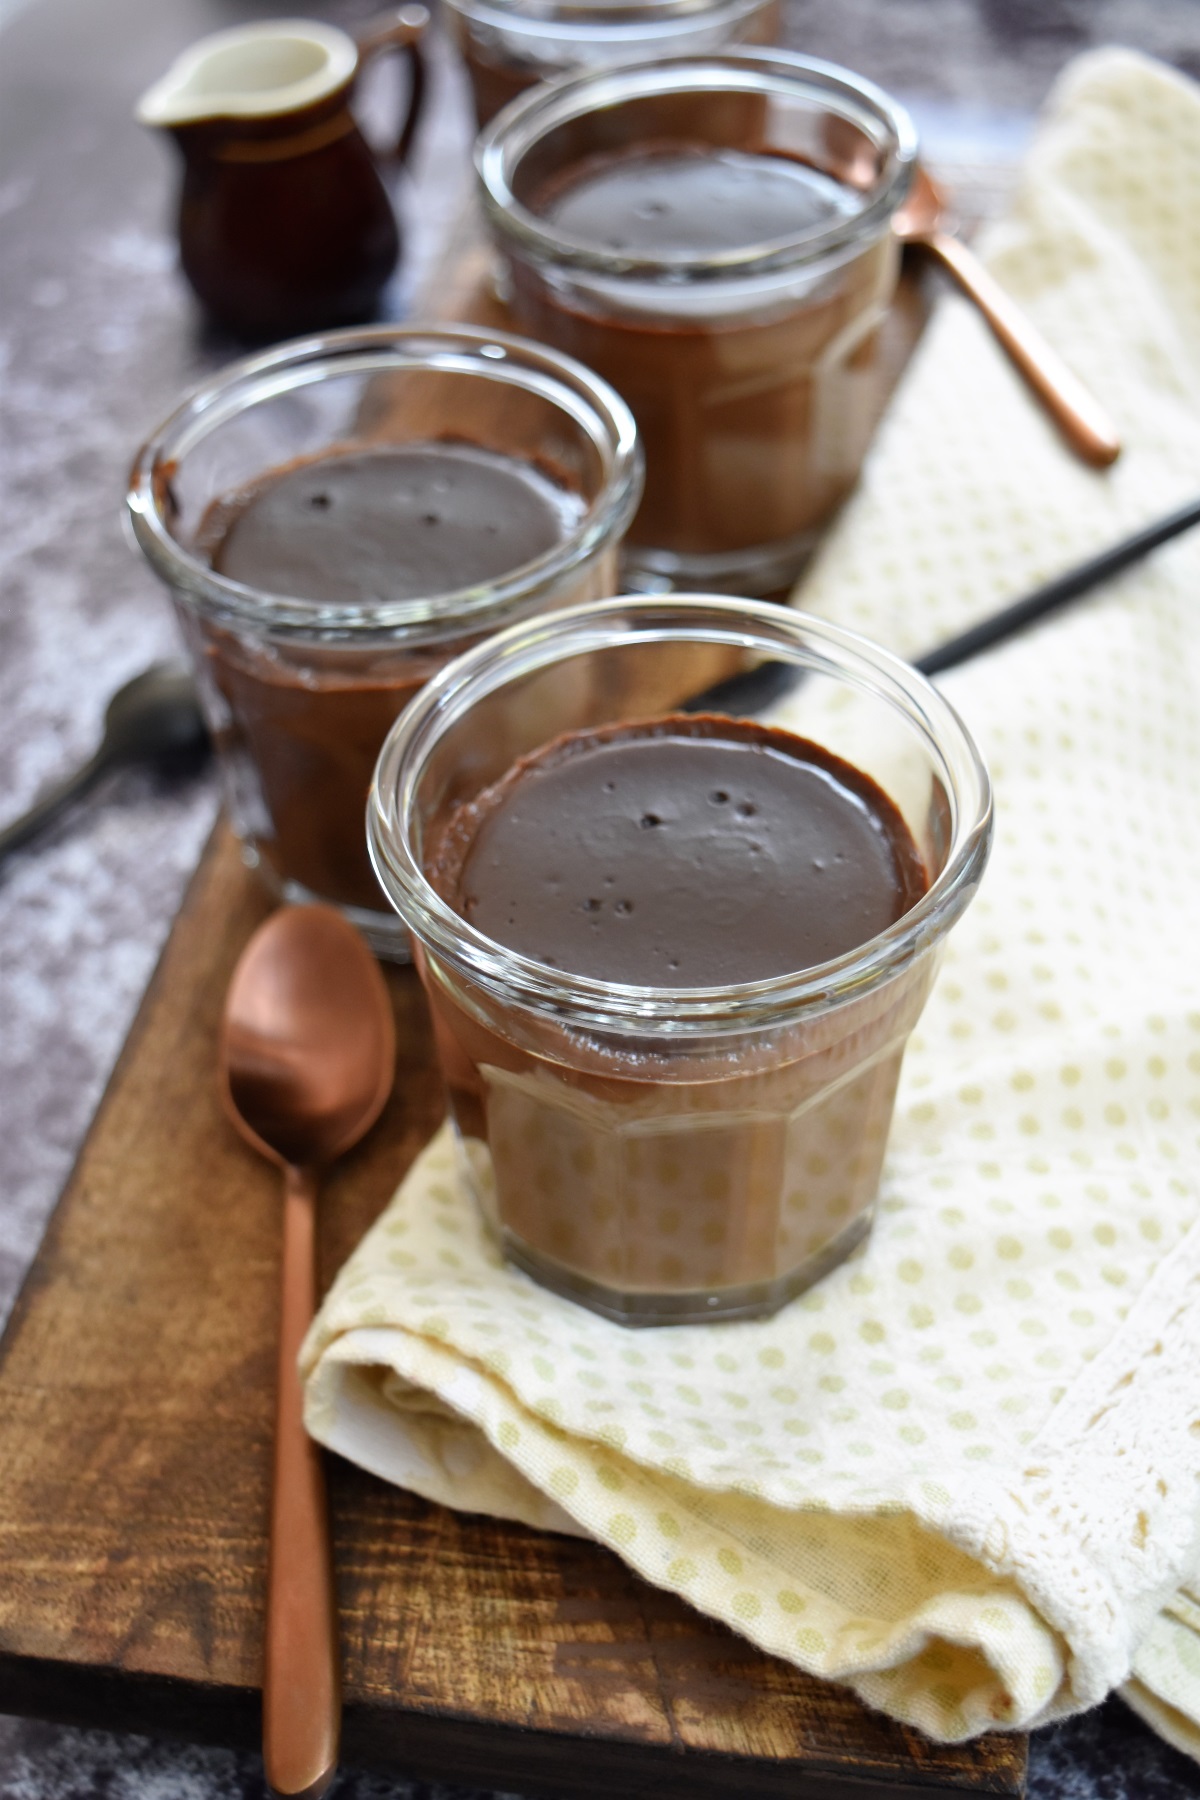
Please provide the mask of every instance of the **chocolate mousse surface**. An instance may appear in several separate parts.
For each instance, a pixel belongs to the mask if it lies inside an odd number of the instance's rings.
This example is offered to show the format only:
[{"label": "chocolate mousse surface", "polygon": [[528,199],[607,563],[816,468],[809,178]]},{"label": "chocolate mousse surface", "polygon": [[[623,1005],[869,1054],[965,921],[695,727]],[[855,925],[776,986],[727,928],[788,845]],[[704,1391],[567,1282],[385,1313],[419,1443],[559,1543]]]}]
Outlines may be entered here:
[{"label": "chocolate mousse surface", "polygon": [[430,879],[468,922],[493,940],[540,962],[583,976],[649,987],[713,987],[777,977],[827,962],[865,943],[904,914],[926,891],[929,876],[897,807],[868,776],[819,746],[779,729],[713,715],[674,715],[567,734],[517,762],[498,782],[453,814],[429,861]]},{"label": "chocolate mousse surface", "polygon": [[567,535],[584,511],[582,499],[557,485],[531,463],[466,442],[430,441],[366,450],[339,451],[270,471],[251,487],[220,502],[202,528],[213,566],[228,577],[261,591],[338,604],[365,604],[422,598],[497,580],[549,551]]},{"label": "chocolate mousse surface", "polygon": [[[530,210],[619,269],[622,257],[693,263],[706,271],[699,280],[644,279],[637,270],[598,276],[539,263],[510,246],[514,309],[529,333],[581,361],[613,385],[633,410],[645,454],[645,493],[628,535],[679,588],[714,586],[710,557],[724,559],[715,585],[732,581],[734,592],[774,592],[783,586],[856,479],[887,377],[876,330],[894,286],[900,251],[887,230],[873,230],[814,280],[807,247],[863,212],[870,195],[793,156],[758,148],[768,123],[753,95],[703,96],[725,109],[720,118],[743,146],[703,144],[697,126],[665,136],[679,109],[661,122],[646,118],[648,135],[617,151],[606,146],[601,114],[589,122],[588,147],[554,167],[536,163],[519,192]],[[724,261],[770,247],[781,253],[784,267],[768,279],[721,280]]]},{"label": "chocolate mousse surface", "polygon": [[[584,496],[556,484],[534,463],[462,441],[428,441],[379,448],[338,450],[266,471],[256,482],[214,501],[201,523],[196,547],[220,572],[266,593],[362,607],[442,594],[504,578],[565,540],[586,508]],[[343,904],[379,912],[383,900],[367,854],[363,817],[375,761],[392,722],[428,677],[471,638],[431,646],[342,643],[307,648],[298,662],[233,631],[210,627],[203,648],[231,712],[225,753],[246,763],[243,785],[270,824],[259,836],[260,852],[279,883]]]},{"label": "chocolate mousse surface", "polygon": [[707,146],[669,146],[641,148],[585,160],[543,193],[538,211],[561,230],[600,249],[650,256],[690,255],[701,258],[794,238],[826,227],[862,208],[863,196],[813,167],[788,157]]}]

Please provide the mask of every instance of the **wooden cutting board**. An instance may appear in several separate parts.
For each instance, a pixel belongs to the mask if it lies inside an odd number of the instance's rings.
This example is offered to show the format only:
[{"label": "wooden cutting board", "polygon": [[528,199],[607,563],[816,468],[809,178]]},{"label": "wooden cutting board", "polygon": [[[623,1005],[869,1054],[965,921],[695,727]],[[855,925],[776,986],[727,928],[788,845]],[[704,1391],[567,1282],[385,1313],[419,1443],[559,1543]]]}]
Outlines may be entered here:
[{"label": "wooden cutting board", "polygon": [[[236,957],[269,906],[225,827],[218,829],[193,884],[0,1350],[0,1710],[248,1746],[257,1742],[280,1210],[275,1173],[245,1148],[219,1112],[214,1075],[218,1013]],[[824,1796],[1023,1792],[1025,1740],[1007,1735],[941,1748],[861,1707],[846,1690],[807,1678],[635,1577],[612,1554],[588,1543],[438,1509],[335,1460],[330,1467],[346,1688],[345,1760],[537,1795]],[[329,1178],[322,1211],[322,1276],[326,1282],[388,1198],[442,1113],[420,986],[410,970],[389,971],[400,1045],[396,1092],[379,1127]]]},{"label": "wooden cutting board", "polygon": [[[0,1711],[250,1747],[257,1743],[280,1216],[276,1174],[243,1146],[218,1110],[214,1073],[219,1010],[237,955],[270,906],[224,826],[216,829],[0,1348]],[[611,1553],[586,1543],[436,1508],[334,1459],[330,1468],[346,1697],[344,1757],[348,1763],[546,1796],[787,1796],[791,1799],[1024,1792],[1025,1739],[1001,1734],[958,1747],[936,1746],[860,1706],[846,1690],[807,1678],[632,1575]],[[378,1128],[329,1178],[322,1211],[321,1278],[327,1283],[433,1132],[443,1110],[424,1007],[411,970],[389,971],[400,1045],[396,1092]],[[468,224],[433,290],[439,316],[503,318],[484,281],[486,260]],[[915,332],[900,321],[896,367]]]}]

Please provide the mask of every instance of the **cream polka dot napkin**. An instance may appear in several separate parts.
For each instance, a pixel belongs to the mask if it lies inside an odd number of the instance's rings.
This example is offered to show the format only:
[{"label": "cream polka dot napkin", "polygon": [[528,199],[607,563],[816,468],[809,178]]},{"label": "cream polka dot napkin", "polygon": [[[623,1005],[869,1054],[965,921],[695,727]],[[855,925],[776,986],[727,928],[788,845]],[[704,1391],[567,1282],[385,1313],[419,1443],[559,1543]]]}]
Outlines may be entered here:
[{"label": "cream polka dot napkin", "polygon": [[[500,1263],[457,1181],[446,1134],[435,1140],[337,1281],[305,1346],[309,1429],[330,1447],[434,1500],[596,1536],[641,1572],[778,1653],[941,1739],[1043,1721],[1095,1703],[1116,1684],[1173,1741],[1200,1751],[1200,1180],[1200,542],[1184,540],[1062,617],[944,679],[990,762],[997,790],[997,847],[980,896],[959,926],[906,1063],[875,1230],[865,1247],[811,1293],[769,1322],[628,1333],[554,1297]],[[803,603],[913,653],[1194,493],[1200,475],[1200,94],[1164,68],[1109,51],[1077,63],[1057,89],[1011,216],[989,239],[990,264],[1113,412],[1128,448],[1110,473],[1090,473],[1067,453],[969,308],[947,299],[892,410],[861,487],[800,596]]]}]

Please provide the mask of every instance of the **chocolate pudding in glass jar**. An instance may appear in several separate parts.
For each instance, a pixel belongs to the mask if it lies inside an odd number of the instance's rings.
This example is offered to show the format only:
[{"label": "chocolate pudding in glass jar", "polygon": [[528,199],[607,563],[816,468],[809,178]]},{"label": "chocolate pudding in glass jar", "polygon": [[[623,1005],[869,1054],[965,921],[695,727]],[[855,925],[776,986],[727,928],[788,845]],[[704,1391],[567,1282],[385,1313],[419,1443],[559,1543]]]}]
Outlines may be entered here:
[{"label": "chocolate pudding in glass jar", "polygon": [[345,908],[383,954],[404,955],[406,934],[384,904],[366,852],[363,820],[374,763],[390,725],[425,681],[455,654],[512,619],[613,591],[617,547],[640,490],[640,460],[632,418],[615,393],[569,360],[511,338],[464,328],[411,328],[328,334],[240,363],[189,397],[139,454],[128,499],[137,540],[171,589],[200,680],[202,698],[217,741],[233,824],[269,884],[286,899],[323,899]]},{"label": "chocolate pudding in glass jar", "polygon": [[529,87],[572,71],[667,55],[706,53],[734,44],[773,42],[779,30],[779,0],[447,0],[444,19],[468,70],[479,126],[484,126],[504,106]]},{"label": "chocolate pudding in glass jar", "polygon": [[[846,1256],[870,1226],[905,1043],[930,990],[942,940],[980,881],[991,833],[988,779],[961,721],[917,673],[859,638],[763,603],[683,596],[595,603],[555,617],[538,636],[519,626],[455,662],[393,729],[379,764],[369,821],[374,866],[413,933],[467,1178],[507,1255],[546,1285],[625,1324],[753,1317],[777,1308]],[[689,657],[720,644],[750,667],[765,657],[792,666],[796,692],[764,716],[684,712]],[[490,750],[496,708],[529,720],[524,751]]]},{"label": "chocolate pudding in glass jar", "polygon": [[774,50],[740,50],[622,67],[558,80],[508,108],[480,138],[476,158],[483,202],[515,312],[527,330],[591,366],[625,397],[637,420],[646,455],[646,489],[626,545],[626,563],[636,583],[772,595],[786,588],[857,476],[887,382],[877,332],[895,290],[900,257],[890,220],[909,189],[916,136],[903,109],[871,85],[844,71]]}]

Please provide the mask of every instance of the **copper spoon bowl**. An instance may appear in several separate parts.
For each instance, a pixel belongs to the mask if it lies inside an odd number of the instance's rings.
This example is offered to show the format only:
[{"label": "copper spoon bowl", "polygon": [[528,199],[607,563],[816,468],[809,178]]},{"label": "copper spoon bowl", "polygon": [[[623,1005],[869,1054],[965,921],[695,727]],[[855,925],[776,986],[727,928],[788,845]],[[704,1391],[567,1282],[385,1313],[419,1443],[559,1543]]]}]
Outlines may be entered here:
[{"label": "copper spoon bowl", "polygon": [[1078,455],[1098,468],[1111,464],[1120,452],[1120,441],[1113,424],[1101,406],[970,250],[942,227],[947,208],[945,198],[930,176],[918,166],[909,196],[893,218],[893,231],[902,244],[917,246],[933,256],[977,306],[1004,349]]},{"label": "copper spoon bowl", "polygon": [[381,1112],[394,1082],[395,1042],[392,1009],[381,972],[361,936],[332,908],[313,906],[278,910],[252,937],[238,962],[226,999],[219,1048],[220,1086],[225,1109],[244,1139],[283,1170],[285,1196],[275,1451],[270,1537],[263,1693],[263,1752],[268,1784],[276,1795],[315,1800],[326,1791],[336,1775],[341,1706],[337,1619],[324,1474],[319,1450],[304,1431],[297,1357],[316,1304],[315,1223],[319,1173],[364,1137]]}]

